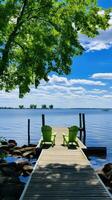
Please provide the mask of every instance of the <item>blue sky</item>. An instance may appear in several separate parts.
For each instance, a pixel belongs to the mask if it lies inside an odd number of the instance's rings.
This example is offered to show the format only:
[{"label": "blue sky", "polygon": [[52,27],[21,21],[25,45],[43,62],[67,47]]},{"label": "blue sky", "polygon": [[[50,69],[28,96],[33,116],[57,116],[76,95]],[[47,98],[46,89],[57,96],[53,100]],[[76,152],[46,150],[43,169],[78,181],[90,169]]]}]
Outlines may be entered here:
[{"label": "blue sky", "polygon": [[[7,106],[18,107],[19,104],[22,104],[27,107],[34,102],[39,108],[43,104],[49,105],[52,104],[56,107],[66,107],[64,108],[75,107],[77,108],[82,107],[96,107],[94,108],[103,107],[112,107],[112,16],[111,14],[110,24],[110,28],[105,31],[100,31],[100,35],[93,39],[88,38],[84,35],[80,35],[79,38],[82,44],[86,50],[82,55],[77,57],[73,60],[73,64],[71,70],[71,74],[65,77],[54,75],[49,75],[49,83],[46,84],[43,80],[37,90],[32,87],[30,94],[26,95],[23,99],[18,99],[18,91],[17,89],[9,93],[5,93],[4,91],[0,91],[0,106]],[[103,8],[112,8],[112,0],[98,0],[99,5]]]}]

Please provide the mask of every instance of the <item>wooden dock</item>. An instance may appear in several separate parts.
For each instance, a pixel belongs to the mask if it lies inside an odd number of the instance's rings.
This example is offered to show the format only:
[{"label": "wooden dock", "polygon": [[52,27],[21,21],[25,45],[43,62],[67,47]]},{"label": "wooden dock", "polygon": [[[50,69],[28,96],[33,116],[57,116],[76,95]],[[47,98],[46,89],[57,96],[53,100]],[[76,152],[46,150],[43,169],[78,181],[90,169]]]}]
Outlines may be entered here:
[{"label": "wooden dock", "polygon": [[91,166],[90,163],[83,152],[81,148],[86,148],[78,139],[79,147],[76,149],[73,148],[69,149],[66,147],[62,146],[63,140],[62,133],[68,132],[66,128],[56,128],[55,131],[57,135],[56,138],[56,145],[47,149],[43,149],[41,154],[36,164],[29,180],[19,200],[76,200],[111,200],[112,197]]}]

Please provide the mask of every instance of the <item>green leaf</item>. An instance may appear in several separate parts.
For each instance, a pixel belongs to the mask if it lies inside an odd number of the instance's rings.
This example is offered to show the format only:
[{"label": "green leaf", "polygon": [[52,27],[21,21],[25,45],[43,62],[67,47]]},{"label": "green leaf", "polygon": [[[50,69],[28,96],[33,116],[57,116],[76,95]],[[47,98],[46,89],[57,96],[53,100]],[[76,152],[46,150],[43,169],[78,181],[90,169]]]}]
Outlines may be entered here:
[{"label": "green leaf", "polygon": [[19,88],[19,96],[22,97],[28,92],[30,92],[30,85],[35,84],[35,88],[39,85],[41,78],[48,82],[48,74],[51,72],[55,72],[59,74],[69,74],[71,70],[72,61],[74,57],[83,53],[84,49],[80,43],[78,38],[78,34],[81,33],[86,35],[89,37],[94,37],[99,34],[99,30],[108,28],[109,14],[110,10],[105,10],[104,15],[100,15],[101,8],[97,6],[97,0],[60,0],[62,1],[54,0],[40,0],[36,1],[24,0],[5,0],[0,2],[0,70],[0,89],[5,89],[7,92],[17,87]]}]

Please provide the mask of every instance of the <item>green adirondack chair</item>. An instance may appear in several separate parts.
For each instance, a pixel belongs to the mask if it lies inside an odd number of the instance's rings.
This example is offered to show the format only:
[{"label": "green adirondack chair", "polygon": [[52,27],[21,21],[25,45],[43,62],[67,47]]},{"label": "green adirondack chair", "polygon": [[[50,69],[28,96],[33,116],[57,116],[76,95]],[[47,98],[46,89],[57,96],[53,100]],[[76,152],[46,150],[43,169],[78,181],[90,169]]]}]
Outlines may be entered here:
[{"label": "green adirondack chair", "polygon": [[41,127],[42,137],[41,145],[46,144],[51,144],[53,147],[55,144],[55,140],[56,134],[54,133],[53,132],[51,127],[47,125]]},{"label": "green adirondack chair", "polygon": [[65,145],[69,146],[71,143],[72,145],[75,144],[77,146],[79,146],[77,140],[77,136],[79,128],[76,126],[72,126],[68,128],[69,130],[68,134],[63,134],[63,145]]}]

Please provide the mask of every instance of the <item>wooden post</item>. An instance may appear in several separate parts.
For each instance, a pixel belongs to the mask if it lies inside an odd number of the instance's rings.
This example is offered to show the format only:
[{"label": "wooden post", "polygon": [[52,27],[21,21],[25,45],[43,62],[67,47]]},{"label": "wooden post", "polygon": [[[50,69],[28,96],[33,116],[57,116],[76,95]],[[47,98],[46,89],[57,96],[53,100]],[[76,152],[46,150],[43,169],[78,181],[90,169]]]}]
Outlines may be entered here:
[{"label": "wooden post", "polygon": [[85,146],[86,143],[86,134],[85,121],[85,114],[83,112],[82,116],[83,126],[83,142]]},{"label": "wooden post", "polygon": [[45,116],[46,115],[42,114],[42,126],[45,126]]},{"label": "wooden post", "polygon": [[80,112],[79,115],[79,122],[80,132],[80,136],[79,137],[82,142],[82,117],[80,116],[82,116]]},{"label": "wooden post", "polygon": [[28,145],[30,145],[30,119],[28,119]]}]

